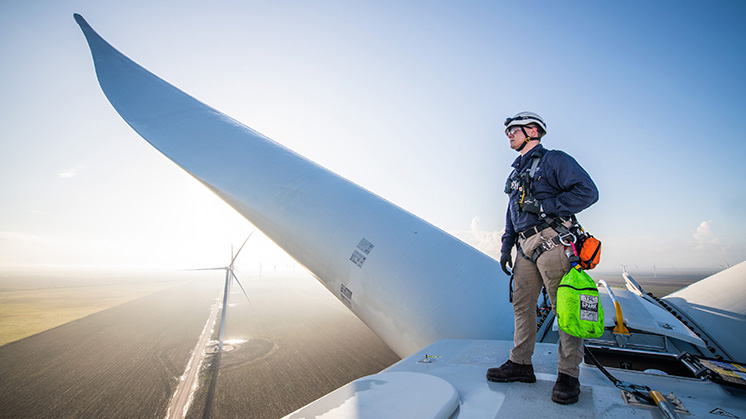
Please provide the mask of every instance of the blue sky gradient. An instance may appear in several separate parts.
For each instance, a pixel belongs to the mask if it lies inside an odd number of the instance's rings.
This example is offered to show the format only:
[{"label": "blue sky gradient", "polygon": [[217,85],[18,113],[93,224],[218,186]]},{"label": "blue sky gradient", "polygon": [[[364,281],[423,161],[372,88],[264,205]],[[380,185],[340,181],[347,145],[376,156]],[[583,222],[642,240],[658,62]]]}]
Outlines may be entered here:
[{"label": "blue sky gradient", "polygon": [[[606,2],[586,1],[406,2],[134,1],[116,5],[90,1],[3,3],[0,7],[0,77],[0,121],[3,128],[0,170],[0,267],[63,265],[163,265],[188,267],[223,263],[230,243],[240,243],[253,227],[138,137],[111,108],[98,87],[89,50],[71,14],[80,12],[102,36],[135,61],[191,95],[494,256],[508,201],[501,190],[516,152],[510,150],[501,125],[505,117],[526,109],[542,114],[549,127],[544,146],[569,152],[585,167],[600,188],[600,202],[579,215],[585,227],[605,242],[601,268],[613,270],[624,264],[646,268],[720,267],[745,260],[746,146],[739,133],[745,112],[746,4],[742,2],[657,1]],[[265,239],[255,238],[249,257],[268,264],[287,260]]]}]

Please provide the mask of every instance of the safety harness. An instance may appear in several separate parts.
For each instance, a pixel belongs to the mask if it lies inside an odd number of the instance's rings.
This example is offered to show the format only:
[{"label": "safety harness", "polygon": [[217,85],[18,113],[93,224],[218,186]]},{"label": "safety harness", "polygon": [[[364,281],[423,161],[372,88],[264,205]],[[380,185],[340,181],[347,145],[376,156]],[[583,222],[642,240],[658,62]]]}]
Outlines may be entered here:
[{"label": "safety harness", "polygon": [[504,193],[509,194],[514,191],[519,191],[520,195],[519,204],[523,204],[528,192],[533,191],[534,177],[540,161],[546,153],[545,148],[534,152],[532,156],[532,162],[529,170],[519,173],[517,169],[513,170],[507,180],[506,183]]},{"label": "safety harness", "polygon": [[[525,254],[521,246],[517,245],[518,252],[525,258],[534,262],[545,252],[559,246],[570,247],[574,242],[579,252],[567,252],[570,264],[580,263],[584,269],[592,269],[600,260],[600,242],[582,229],[574,214],[569,217],[548,217],[543,211],[540,215],[541,219],[540,223],[518,234],[524,240],[548,228],[552,228],[559,235],[543,241],[530,255]],[[527,196],[532,196],[536,172],[542,158],[546,154],[546,150],[542,149],[536,151],[532,156],[532,161],[529,169],[519,173],[517,169],[513,170],[506,183],[505,193],[509,194],[517,190],[520,195],[518,203],[522,206]],[[594,243],[583,251],[583,244],[589,239]],[[570,221],[570,227],[564,226]]]},{"label": "safety harness", "polygon": [[[517,249],[523,257],[534,262],[538,259],[541,254],[558,246],[568,246],[575,241],[575,236],[564,224],[568,221],[572,220],[574,226],[578,223],[573,215],[570,220],[561,217],[551,218],[542,213],[542,221],[537,225],[518,234],[525,240],[547,228],[553,228],[559,235],[549,240],[544,240],[540,246],[530,255],[526,255],[518,244]],[[514,191],[518,191],[520,195],[518,202],[520,206],[523,204],[526,197],[532,195],[535,179],[536,172],[540,162],[546,153],[546,150],[542,149],[536,151],[532,156],[532,161],[529,169],[520,173],[515,168],[506,182],[505,193],[509,194]]]},{"label": "safety harness", "polygon": [[[517,246],[518,252],[525,258],[535,263],[538,258],[545,252],[560,246],[570,246],[576,241],[576,236],[569,228],[564,225],[567,221],[572,221],[574,225],[570,228],[579,227],[574,216],[568,220],[561,217],[552,218],[548,223],[546,218],[539,224],[523,232],[519,233],[519,237],[526,239],[542,231],[547,228],[551,228],[557,232],[558,236],[545,240],[535,249],[531,255],[525,254],[519,243]],[[577,255],[568,255],[570,263],[576,263],[580,260]]]}]

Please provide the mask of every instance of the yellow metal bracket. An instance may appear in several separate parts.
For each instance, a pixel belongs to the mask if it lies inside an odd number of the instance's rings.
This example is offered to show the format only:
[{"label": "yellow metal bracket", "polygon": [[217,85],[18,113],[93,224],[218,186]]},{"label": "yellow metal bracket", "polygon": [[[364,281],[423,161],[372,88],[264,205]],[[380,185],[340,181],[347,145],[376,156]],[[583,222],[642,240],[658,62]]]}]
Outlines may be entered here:
[{"label": "yellow metal bracket", "polygon": [[630,335],[629,331],[624,324],[621,306],[618,301],[614,301],[615,308],[616,314],[616,325],[614,329],[613,328],[613,333],[616,334]]}]

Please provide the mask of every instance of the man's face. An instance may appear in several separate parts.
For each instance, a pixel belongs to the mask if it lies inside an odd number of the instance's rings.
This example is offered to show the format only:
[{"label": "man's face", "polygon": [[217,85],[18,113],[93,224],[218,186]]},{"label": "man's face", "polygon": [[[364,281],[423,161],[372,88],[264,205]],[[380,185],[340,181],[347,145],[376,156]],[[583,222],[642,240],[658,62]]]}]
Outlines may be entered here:
[{"label": "man's face", "polygon": [[530,128],[526,126],[513,126],[508,129],[506,133],[509,139],[511,149],[518,150],[525,141],[527,137],[524,133],[524,130],[531,137],[535,138],[538,134],[535,128]]}]

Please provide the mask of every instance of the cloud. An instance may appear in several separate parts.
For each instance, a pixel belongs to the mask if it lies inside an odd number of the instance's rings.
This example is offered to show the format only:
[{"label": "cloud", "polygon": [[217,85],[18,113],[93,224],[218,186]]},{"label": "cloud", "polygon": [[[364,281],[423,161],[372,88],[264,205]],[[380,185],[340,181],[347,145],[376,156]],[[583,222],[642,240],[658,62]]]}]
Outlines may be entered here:
[{"label": "cloud", "polygon": [[720,240],[714,234],[712,230],[712,220],[708,220],[702,222],[697,228],[693,235],[696,244],[694,248],[700,249],[709,246],[717,246],[720,244]]},{"label": "cloud", "polygon": [[58,173],[58,177],[61,178],[70,178],[78,176],[80,172],[81,171],[86,167],[82,165],[76,165],[72,167],[64,170]]},{"label": "cloud", "polygon": [[491,257],[497,259],[500,253],[502,230],[496,231],[481,231],[480,218],[476,215],[471,221],[470,230],[466,231],[452,231],[451,234]]}]

